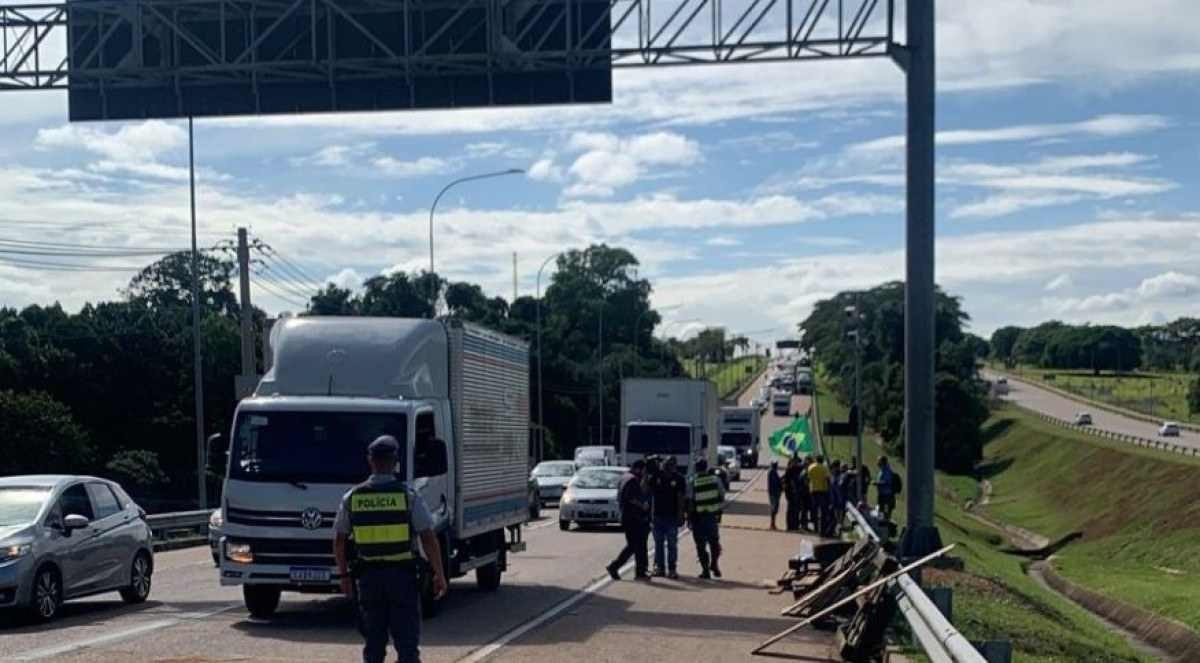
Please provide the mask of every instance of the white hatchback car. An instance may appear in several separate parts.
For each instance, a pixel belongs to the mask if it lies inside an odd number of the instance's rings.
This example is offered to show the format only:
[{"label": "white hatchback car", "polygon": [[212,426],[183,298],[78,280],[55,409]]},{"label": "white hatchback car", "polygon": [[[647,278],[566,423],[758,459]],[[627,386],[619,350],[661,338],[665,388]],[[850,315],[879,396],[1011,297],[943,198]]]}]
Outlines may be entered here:
[{"label": "white hatchback car", "polygon": [[49,621],[58,615],[64,600],[118,590],[125,603],[143,603],[150,593],[153,568],[152,535],[143,510],[114,482],[89,476],[36,475],[0,478],[0,607],[25,608],[37,621]]},{"label": "white hatchback car", "polygon": [[569,531],[572,521],[582,526],[591,525],[603,525],[620,522],[620,508],[618,498],[618,492],[621,480],[629,468],[613,466],[594,466],[580,468],[568,484],[560,503],[559,517],[560,529]]}]

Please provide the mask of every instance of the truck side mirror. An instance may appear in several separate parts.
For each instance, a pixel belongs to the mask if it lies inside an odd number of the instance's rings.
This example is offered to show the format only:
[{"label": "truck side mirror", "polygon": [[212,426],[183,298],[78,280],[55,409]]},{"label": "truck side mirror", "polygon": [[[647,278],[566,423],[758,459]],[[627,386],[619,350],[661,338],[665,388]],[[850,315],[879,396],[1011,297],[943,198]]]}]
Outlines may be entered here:
[{"label": "truck side mirror", "polygon": [[222,474],[225,467],[224,458],[227,452],[227,448],[221,433],[214,433],[207,438],[206,445],[206,461],[207,467],[210,471],[219,470]]},{"label": "truck side mirror", "polygon": [[442,440],[437,438],[427,440],[416,445],[414,449],[413,472],[414,478],[436,477],[446,474],[448,470],[448,463],[446,443]]}]

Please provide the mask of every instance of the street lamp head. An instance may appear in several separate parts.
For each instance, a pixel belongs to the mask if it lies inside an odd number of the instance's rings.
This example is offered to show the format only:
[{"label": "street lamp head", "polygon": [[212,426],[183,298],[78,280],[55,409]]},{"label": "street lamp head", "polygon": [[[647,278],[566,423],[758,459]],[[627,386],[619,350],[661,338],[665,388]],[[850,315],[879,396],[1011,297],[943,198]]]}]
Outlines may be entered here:
[{"label": "street lamp head", "polygon": [[519,168],[512,168],[505,171],[505,174],[524,174],[526,170]]}]

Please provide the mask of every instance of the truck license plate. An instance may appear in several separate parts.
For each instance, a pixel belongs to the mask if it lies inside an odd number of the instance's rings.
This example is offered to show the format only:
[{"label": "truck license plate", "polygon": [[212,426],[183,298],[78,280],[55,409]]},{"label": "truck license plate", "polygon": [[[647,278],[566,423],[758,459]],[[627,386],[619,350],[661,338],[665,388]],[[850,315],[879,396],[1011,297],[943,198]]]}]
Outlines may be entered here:
[{"label": "truck license plate", "polygon": [[305,583],[312,583],[329,582],[331,578],[331,574],[329,570],[324,568],[294,567],[290,569],[290,579],[292,582]]}]

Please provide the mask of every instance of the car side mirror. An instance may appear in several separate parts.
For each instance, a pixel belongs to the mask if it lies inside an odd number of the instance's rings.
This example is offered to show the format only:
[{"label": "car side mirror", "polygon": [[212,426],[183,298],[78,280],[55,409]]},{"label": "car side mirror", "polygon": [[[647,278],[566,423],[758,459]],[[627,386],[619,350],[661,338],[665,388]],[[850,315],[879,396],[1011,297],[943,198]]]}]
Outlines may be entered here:
[{"label": "car side mirror", "polygon": [[90,522],[89,519],[84,516],[77,514],[71,514],[63,517],[63,525],[64,533],[68,536],[75,530],[87,528]]},{"label": "car side mirror", "polygon": [[432,439],[417,445],[414,449],[413,474],[414,478],[421,478],[442,476],[448,472],[448,461],[446,443],[440,439]]}]

